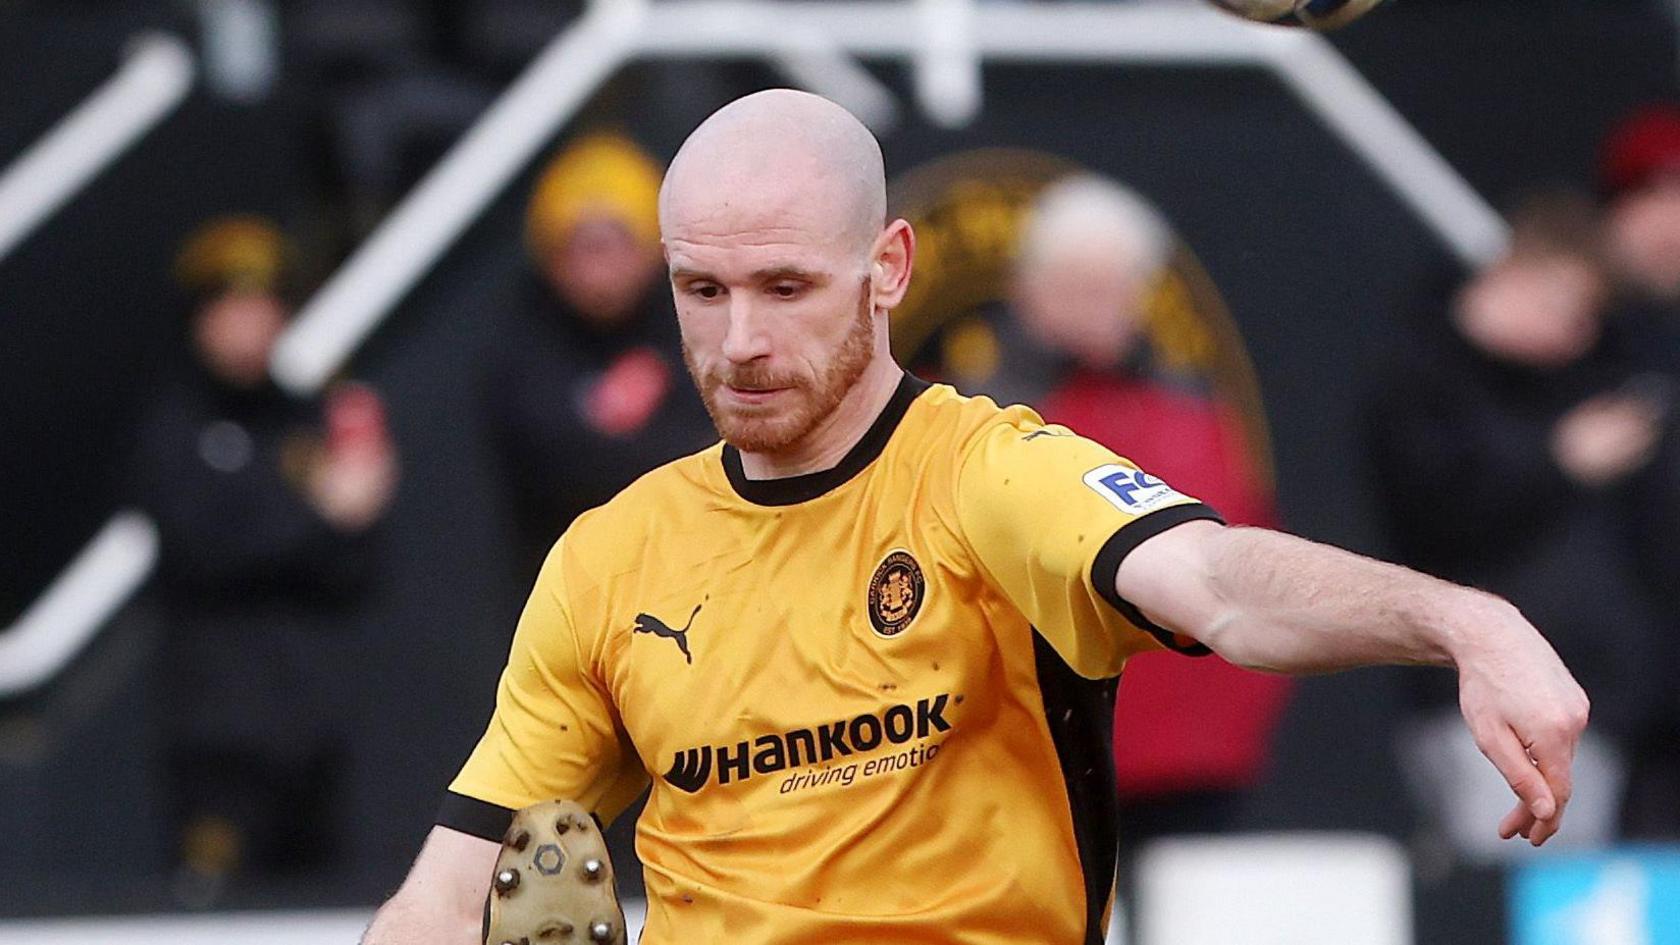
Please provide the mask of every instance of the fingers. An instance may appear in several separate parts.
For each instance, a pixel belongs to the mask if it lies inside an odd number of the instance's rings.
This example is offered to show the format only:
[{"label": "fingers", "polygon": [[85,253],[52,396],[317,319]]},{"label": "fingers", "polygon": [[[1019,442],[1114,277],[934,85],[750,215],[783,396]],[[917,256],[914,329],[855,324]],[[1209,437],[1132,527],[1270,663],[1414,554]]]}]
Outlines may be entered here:
[{"label": "fingers", "polygon": [[1523,834],[1533,846],[1539,847],[1559,831],[1561,824],[1561,812],[1557,815],[1544,821],[1536,821],[1529,831]]},{"label": "fingers", "polygon": [[1560,829],[1562,814],[1561,809],[1553,817],[1543,820],[1535,818],[1524,802],[1520,801],[1501,821],[1499,828],[1499,837],[1507,840],[1520,836],[1527,840],[1534,846],[1539,847]]},{"label": "fingers", "polygon": [[1501,820],[1499,827],[1499,835],[1501,839],[1509,840],[1519,835],[1528,837],[1532,831],[1533,827],[1536,822],[1534,817],[1525,803],[1519,801],[1510,813]]},{"label": "fingers", "polygon": [[1537,769],[1545,779],[1556,801],[1559,811],[1567,805],[1572,795],[1572,768],[1576,744],[1573,738],[1550,744],[1535,743],[1528,751]]},{"label": "fingers", "polygon": [[1560,827],[1563,814],[1572,793],[1572,780],[1571,771],[1575,745],[1573,739],[1554,746],[1542,747],[1537,745],[1529,751],[1535,760],[1537,768],[1545,778],[1556,802],[1556,809],[1552,816],[1538,820],[1525,835],[1534,846],[1539,846],[1556,833]]},{"label": "fingers", "polygon": [[[1508,726],[1501,725],[1476,734],[1477,745],[1482,752],[1495,766],[1522,802],[1522,807],[1534,821],[1544,821],[1555,817],[1559,811],[1559,806],[1548,782],[1513,731]],[[1515,835],[1505,833],[1505,825],[1525,826],[1513,820],[1515,811],[1502,822],[1501,831],[1502,836]]]},{"label": "fingers", "polygon": [[1499,824],[1499,835],[1506,840],[1520,835],[1538,848],[1558,832],[1564,811],[1572,793],[1572,765],[1577,737],[1565,732],[1527,749],[1514,731],[1502,727],[1478,742],[1482,751],[1495,765],[1521,801]]},{"label": "fingers", "polygon": [[1544,779],[1556,803],[1555,811],[1549,817],[1539,816],[1526,832],[1519,831],[1537,848],[1557,833],[1566,807],[1572,795],[1572,768],[1577,747],[1586,727],[1588,710],[1586,696],[1577,689],[1576,698],[1559,713],[1534,727],[1531,738],[1523,742],[1527,753]]}]

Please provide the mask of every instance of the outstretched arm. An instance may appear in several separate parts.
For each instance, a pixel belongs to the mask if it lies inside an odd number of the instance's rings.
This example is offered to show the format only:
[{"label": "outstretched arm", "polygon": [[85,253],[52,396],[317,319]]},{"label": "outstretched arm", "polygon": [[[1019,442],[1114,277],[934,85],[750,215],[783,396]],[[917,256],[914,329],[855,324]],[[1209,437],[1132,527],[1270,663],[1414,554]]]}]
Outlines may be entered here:
[{"label": "outstretched arm", "polygon": [[1178,634],[1195,638],[1232,662],[1249,668],[1288,673],[1316,673],[1373,664],[1434,664],[1458,668],[1461,709],[1477,745],[1501,772],[1521,801],[1499,826],[1501,837],[1523,836],[1537,847],[1556,832],[1571,791],[1570,766],[1587,719],[1588,699],[1545,640],[1510,603],[1488,594],[1278,532],[1195,521],[1176,526],[1143,542],[1124,559],[1115,578],[1118,593],[1153,621]]},{"label": "outstretched arm", "polygon": [[433,828],[409,874],[395,895],[378,912],[362,940],[362,945],[477,945],[481,940],[482,912],[500,848],[496,843],[440,826]]}]

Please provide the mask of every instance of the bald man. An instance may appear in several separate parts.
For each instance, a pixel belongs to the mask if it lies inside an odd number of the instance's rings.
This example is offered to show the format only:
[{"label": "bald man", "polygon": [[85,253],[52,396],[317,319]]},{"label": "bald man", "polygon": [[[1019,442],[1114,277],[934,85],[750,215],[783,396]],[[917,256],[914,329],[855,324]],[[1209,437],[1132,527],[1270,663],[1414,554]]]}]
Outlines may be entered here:
[{"label": "bald man", "polygon": [[661,195],[661,232],[689,367],[724,442],[656,470],[572,525],[551,551],[519,624],[488,729],[457,777],[407,882],[377,916],[367,943],[472,943],[499,845],[515,808],[567,797],[609,820],[652,781],[636,836],[649,898],[643,943],[1100,943],[1114,869],[1115,815],[1108,728],[1115,680],[1129,655],[1152,648],[1219,653],[1242,666],[1305,673],[1383,662],[1456,665],[1469,728],[1519,796],[1499,832],[1540,844],[1556,831],[1569,797],[1571,756],[1587,715],[1587,699],[1541,637],[1503,600],[1283,534],[1222,525],[1212,511],[1100,446],[1017,407],[1005,408],[909,377],[890,357],[887,320],[910,280],[916,240],[905,220],[885,220],[882,157],[870,133],[836,105],[807,94],[774,90],[732,102],[695,130],[672,164]]}]

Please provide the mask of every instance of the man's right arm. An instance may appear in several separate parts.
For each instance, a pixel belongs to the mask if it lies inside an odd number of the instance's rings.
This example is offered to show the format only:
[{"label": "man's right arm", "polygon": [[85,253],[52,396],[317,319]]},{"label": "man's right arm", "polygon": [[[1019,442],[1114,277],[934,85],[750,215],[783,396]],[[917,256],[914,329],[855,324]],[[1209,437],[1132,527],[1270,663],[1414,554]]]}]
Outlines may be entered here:
[{"label": "man's right arm", "polygon": [[484,908],[500,848],[499,844],[448,828],[434,826],[402,886],[379,910],[362,940],[362,945],[480,945]]},{"label": "man's right arm", "polygon": [[502,838],[515,811],[548,800],[569,798],[608,822],[635,799],[647,782],[627,743],[607,693],[589,666],[590,639],[580,639],[569,609],[562,540],[551,551],[519,621],[498,690],[495,712],[484,734],[452,784],[439,818],[403,885],[377,915],[363,945],[476,945],[480,940],[484,907]]}]

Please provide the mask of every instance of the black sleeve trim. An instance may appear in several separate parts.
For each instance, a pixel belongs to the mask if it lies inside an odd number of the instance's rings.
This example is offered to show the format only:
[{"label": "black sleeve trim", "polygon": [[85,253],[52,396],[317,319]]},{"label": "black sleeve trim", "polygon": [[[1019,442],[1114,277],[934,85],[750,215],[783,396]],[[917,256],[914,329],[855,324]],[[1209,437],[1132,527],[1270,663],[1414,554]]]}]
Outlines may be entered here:
[{"label": "black sleeve trim", "polygon": [[1094,559],[1092,567],[1092,583],[1098,593],[1126,619],[1152,635],[1168,649],[1191,656],[1208,656],[1212,651],[1203,644],[1183,645],[1172,632],[1151,621],[1134,605],[1119,595],[1115,580],[1120,565],[1126,556],[1145,541],[1183,523],[1198,520],[1213,520],[1223,524],[1223,520],[1215,510],[1201,502],[1171,507],[1148,514],[1121,527],[1104,544]]},{"label": "black sleeve trim", "polygon": [[513,810],[450,791],[447,792],[438,812],[436,820],[437,825],[498,843],[502,842],[515,814]]}]

